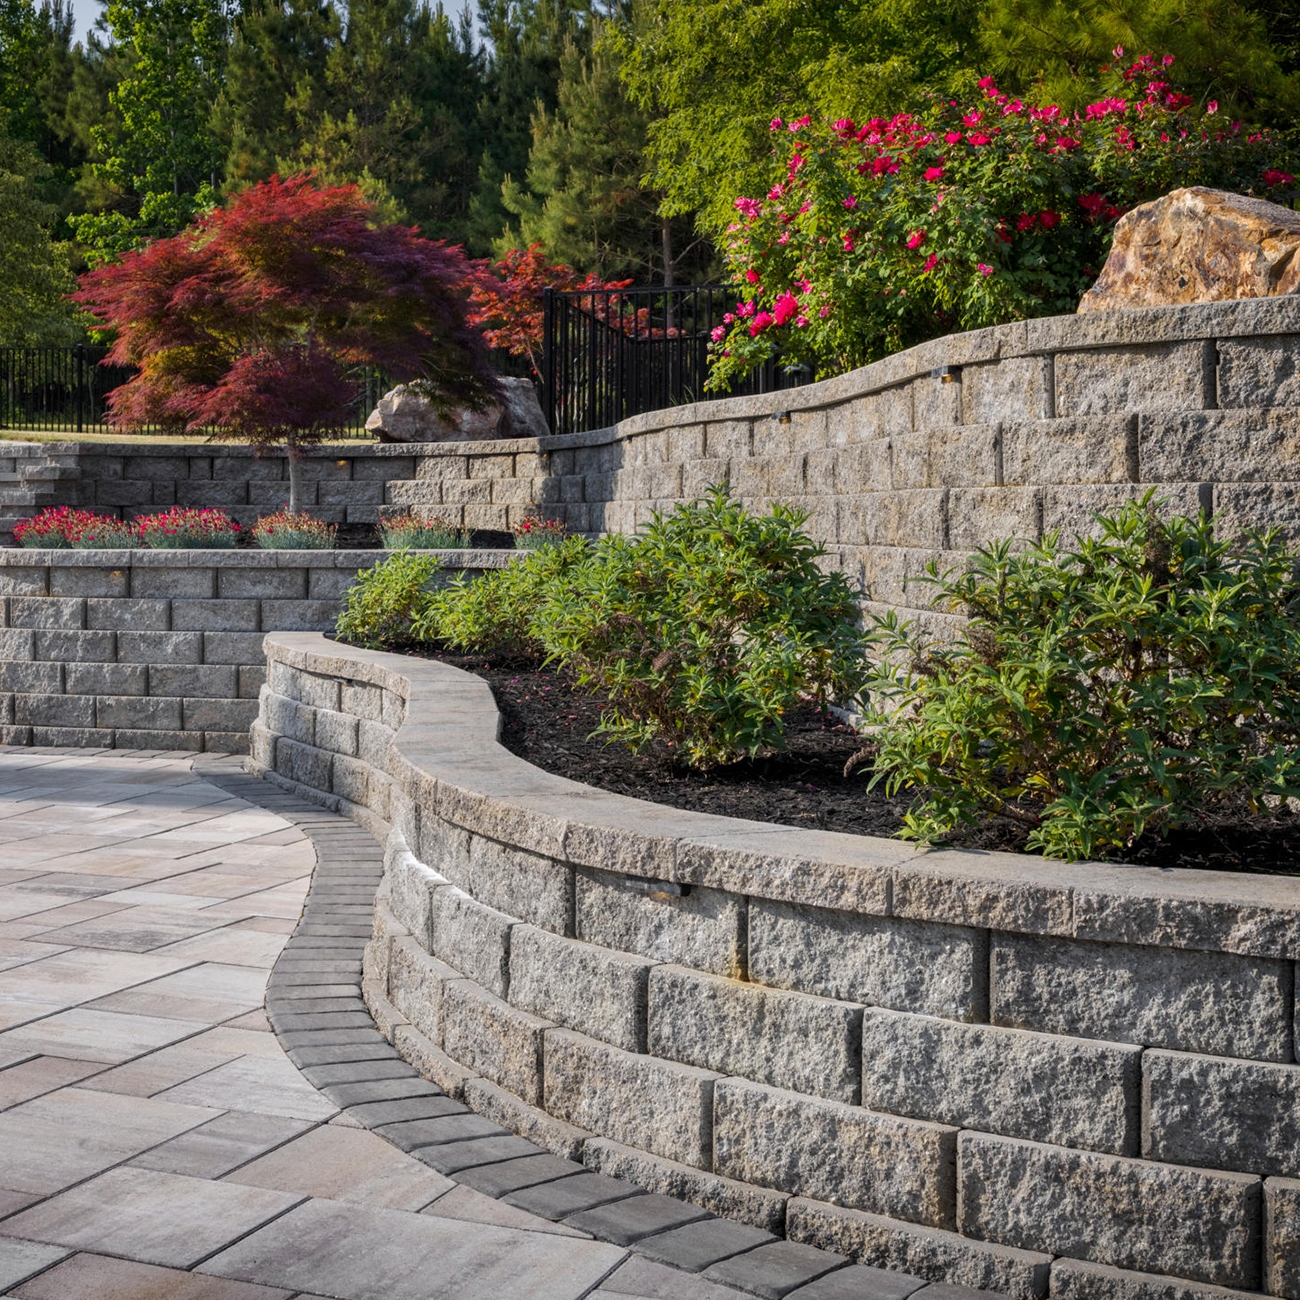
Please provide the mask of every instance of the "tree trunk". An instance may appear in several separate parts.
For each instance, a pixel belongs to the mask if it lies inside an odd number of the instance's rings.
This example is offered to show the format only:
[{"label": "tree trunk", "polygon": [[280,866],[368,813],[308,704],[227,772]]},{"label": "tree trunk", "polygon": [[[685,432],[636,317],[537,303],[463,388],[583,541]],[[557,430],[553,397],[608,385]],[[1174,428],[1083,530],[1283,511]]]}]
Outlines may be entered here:
[{"label": "tree trunk", "polygon": [[675,263],[672,245],[671,219],[664,216],[661,220],[661,236],[662,254],[664,267],[663,276],[664,286],[669,289],[675,285]]},{"label": "tree trunk", "polygon": [[301,497],[301,468],[300,453],[294,431],[290,429],[286,443],[290,491],[288,507],[291,513],[299,513]]}]

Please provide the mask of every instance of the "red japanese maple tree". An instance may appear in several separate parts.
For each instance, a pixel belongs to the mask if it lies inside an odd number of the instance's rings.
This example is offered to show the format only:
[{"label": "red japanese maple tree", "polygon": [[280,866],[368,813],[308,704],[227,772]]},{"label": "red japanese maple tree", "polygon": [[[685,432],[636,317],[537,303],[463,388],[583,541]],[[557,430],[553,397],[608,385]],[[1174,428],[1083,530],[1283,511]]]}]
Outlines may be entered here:
[{"label": "red japanese maple tree", "polygon": [[109,397],[109,420],[121,429],[155,425],[181,430],[211,428],[215,437],[248,439],[260,450],[286,445],[290,461],[290,510],[299,510],[299,450],[347,422],[354,391],[347,372],[358,365],[372,364],[396,380],[414,383],[438,410],[466,406],[480,410],[496,390],[483,335],[466,321],[466,296],[477,275],[460,248],[425,239],[410,227],[379,224],[374,208],[355,186],[321,187],[309,176],[270,180],[245,190],[174,238],[160,240],[83,276],[75,298],[116,335],[106,362],[138,366],[138,374]]}]

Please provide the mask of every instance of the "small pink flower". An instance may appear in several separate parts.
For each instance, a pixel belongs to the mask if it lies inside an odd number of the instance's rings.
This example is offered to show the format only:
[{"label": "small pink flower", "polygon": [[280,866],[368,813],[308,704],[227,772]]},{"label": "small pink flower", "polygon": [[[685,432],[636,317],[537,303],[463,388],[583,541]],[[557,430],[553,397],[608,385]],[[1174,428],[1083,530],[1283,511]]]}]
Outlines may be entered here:
[{"label": "small pink flower", "polygon": [[774,305],[774,321],[778,326],[782,326],[798,315],[799,311],[798,301],[794,294],[788,291],[776,297]]},{"label": "small pink flower", "polygon": [[983,114],[978,111],[972,111],[963,115],[962,120],[964,125],[968,127],[974,127],[982,120]]},{"label": "small pink flower", "polygon": [[937,255],[931,254],[927,258],[923,267],[922,274],[927,274],[934,269],[938,261]]},{"label": "small pink flower", "polygon": [[774,319],[772,315],[766,311],[762,311],[757,314],[752,321],[749,328],[750,337],[755,337],[774,323]]},{"label": "small pink flower", "polygon": [[906,241],[906,246],[910,249],[918,249],[924,241],[926,236],[926,231],[923,229],[919,229],[912,232],[908,237]]},{"label": "small pink flower", "polygon": [[711,338],[714,343],[721,342],[727,333],[725,325],[717,325],[711,332]]},{"label": "small pink flower", "polygon": [[950,131],[945,134],[944,138],[947,144],[954,145],[960,143],[963,138],[962,133],[957,131]]},{"label": "small pink flower", "polygon": [[967,137],[969,143],[973,146],[981,146],[986,145],[992,142],[992,137],[981,132],[973,132]]},{"label": "small pink flower", "polygon": [[779,117],[774,117],[770,123],[770,130],[775,131],[779,130],[783,125],[782,119]]},{"label": "small pink flower", "polygon": [[852,195],[851,195],[842,200],[842,205],[847,209],[853,210],[857,205],[857,199]]},{"label": "small pink flower", "polygon": [[930,167],[924,173],[924,179],[929,182],[937,182],[943,179],[944,173],[943,167]]},{"label": "small pink flower", "polygon": [[750,285],[759,285],[761,277],[754,269],[750,268],[745,271],[745,276]]},{"label": "small pink flower", "polygon": [[1206,105],[1206,111],[1207,115],[1212,115],[1217,114],[1219,106],[1217,100],[1209,100]]},{"label": "small pink flower", "polygon": [[987,277],[993,273],[993,267],[983,263],[977,263],[977,269],[982,276]]}]

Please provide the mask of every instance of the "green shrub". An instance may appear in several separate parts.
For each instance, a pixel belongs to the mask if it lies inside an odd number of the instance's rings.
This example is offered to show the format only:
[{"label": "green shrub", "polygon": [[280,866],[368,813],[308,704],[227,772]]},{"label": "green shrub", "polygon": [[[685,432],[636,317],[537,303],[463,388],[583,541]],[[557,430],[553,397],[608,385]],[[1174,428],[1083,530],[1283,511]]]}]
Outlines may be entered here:
[{"label": "green shrub", "polygon": [[345,595],[344,606],[336,623],[336,635],[342,640],[358,646],[376,648],[411,639],[413,622],[418,619],[432,596],[428,586],[440,568],[437,556],[416,555],[401,551],[369,569],[360,571]]},{"label": "green shrub", "polygon": [[940,607],[970,615],[966,636],[950,646],[927,645],[894,617],[877,620],[883,665],[872,684],[874,720],[882,724],[873,782],[917,791],[902,834],[929,843],[995,818],[1025,828],[1028,848],[1064,859],[1112,855],[1145,833],[1269,815],[1300,791],[1300,595],[1291,558],[1275,533],[1247,535],[1231,543],[1216,539],[1207,519],[1158,519],[1150,496],[1111,517],[1097,516],[1101,535],[1064,549],[1055,535],[1019,551],[1006,541],[978,551],[966,572],[930,570]]},{"label": "green shrub", "polygon": [[502,569],[487,571],[472,580],[462,575],[433,595],[411,631],[417,639],[443,642],[452,648],[465,651],[496,650],[518,655],[541,657],[545,649],[534,627],[534,619],[544,594],[586,558],[590,545],[580,536],[534,550]]},{"label": "green shrub", "polygon": [[270,515],[260,517],[252,527],[250,532],[257,546],[263,549],[310,549],[315,550],[332,549],[336,543],[337,527],[304,512],[293,513],[286,508]]},{"label": "green shrub", "polygon": [[421,520],[408,511],[381,519],[379,526],[383,545],[386,549],[456,549],[469,547],[469,535],[467,531],[437,516]]},{"label": "green shrub", "polygon": [[852,701],[866,679],[856,595],[842,575],[818,568],[823,549],[800,531],[807,516],[779,503],[765,516],[750,514],[718,487],[704,499],[659,515],[634,538],[609,536],[592,548],[586,560],[546,589],[532,625],[552,659],[572,669],[579,683],[609,697],[600,730],[638,750],[654,739],[663,743],[677,760],[699,768],[730,762],[780,744],[783,716],[804,697],[823,703]]}]

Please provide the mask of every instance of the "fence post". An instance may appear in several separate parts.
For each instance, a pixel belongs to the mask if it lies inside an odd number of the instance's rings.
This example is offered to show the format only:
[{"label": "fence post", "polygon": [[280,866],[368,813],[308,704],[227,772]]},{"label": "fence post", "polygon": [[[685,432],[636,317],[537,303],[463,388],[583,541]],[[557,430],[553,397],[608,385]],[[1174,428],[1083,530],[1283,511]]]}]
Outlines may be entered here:
[{"label": "fence post", "polygon": [[79,434],[83,433],[83,414],[85,375],[84,371],[85,355],[85,344],[77,344],[76,349],[76,432]]},{"label": "fence post", "polygon": [[550,286],[543,289],[543,359],[542,374],[544,413],[548,428],[552,433],[556,433],[555,332],[555,312],[554,291]]}]

